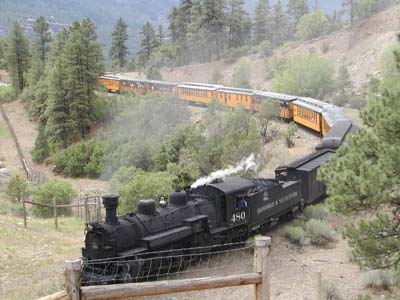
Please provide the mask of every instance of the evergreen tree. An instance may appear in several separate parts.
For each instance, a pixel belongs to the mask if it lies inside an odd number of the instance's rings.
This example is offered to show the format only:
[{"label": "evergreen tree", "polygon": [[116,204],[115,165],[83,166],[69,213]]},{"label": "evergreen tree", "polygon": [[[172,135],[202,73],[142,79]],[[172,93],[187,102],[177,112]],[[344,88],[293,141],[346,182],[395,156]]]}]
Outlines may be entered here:
[{"label": "evergreen tree", "polygon": [[309,10],[308,7],[307,0],[289,0],[287,4],[287,12],[289,23],[290,30],[292,31],[296,28],[297,24],[302,16],[306,14],[308,14]]},{"label": "evergreen tree", "polygon": [[162,24],[159,24],[158,29],[157,38],[159,42],[160,45],[164,43],[165,36]]},{"label": "evergreen tree", "polygon": [[248,14],[244,8],[245,0],[228,0],[227,22],[228,30],[228,48],[234,48],[239,47],[243,45],[247,42],[249,37],[248,30],[247,26],[249,22],[249,18]]},{"label": "evergreen tree", "polygon": [[311,39],[316,38],[328,32],[330,28],[330,23],[328,19],[325,15],[321,10],[315,10],[311,13],[302,16],[299,21],[296,28],[296,33],[298,37],[304,40],[308,40]]},{"label": "evergreen tree", "polygon": [[206,47],[204,47],[206,53],[206,60],[210,61],[214,58],[213,54],[215,54],[215,58],[219,60],[221,52],[224,48],[224,44],[225,36],[224,30],[226,21],[225,10],[225,0],[204,0],[202,15],[202,25],[203,31],[201,32],[204,37],[205,35]]},{"label": "evergreen tree", "polygon": [[7,67],[8,72],[9,72],[12,84],[16,91],[22,92],[27,83],[27,72],[29,68],[30,59],[29,50],[29,45],[28,41],[25,37],[22,29],[18,22],[13,22],[11,30],[8,37],[6,50],[5,54]]},{"label": "evergreen tree", "polygon": [[281,0],[278,0],[273,7],[272,14],[271,30],[272,34],[272,43],[274,47],[276,47],[280,45],[287,40],[288,34],[288,22],[287,17],[283,11],[283,8]]},{"label": "evergreen tree", "polygon": [[[44,17],[40,16],[36,21],[33,27],[33,31],[35,36],[33,47],[31,65],[28,76],[28,80],[30,88],[31,93],[30,97],[34,98],[34,92],[36,83],[44,76],[45,70],[45,65],[48,58],[48,54],[50,50],[51,35],[48,31],[49,27]],[[34,99],[31,100],[34,101]]]},{"label": "evergreen tree", "polygon": [[[60,147],[67,148],[71,141],[73,141],[73,137],[76,131],[74,131],[76,124],[71,115],[69,105],[68,92],[68,78],[66,71],[68,64],[63,51],[67,43],[69,32],[63,30],[58,33],[55,40],[52,45],[50,59],[49,57],[51,67],[48,72],[49,82],[49,96],[46,107],[45,116],[46,123],[45,130],[39,134],[35,143],[35,147],[34,152],[41,152],[47,146],[47,142],[53,153]],[[44,134],[47,138],[47,141],[43,139]],[[42,157],[39,153],[38,157]]]},{"label": "evergreen tree", "polygon": [[141,36],[141,41],[140,50],[138,51],[139,59],[140,64],[144,67],[146,66],[154,49],[159,46],[159,42],[158,41],[154,30],[153,27],[150,22],[146,22],[142,27],[140,34]]},{"label": "evergreen tree", "polygon": [[270,32],[271,20],[270,11],[269,0],[259,0],[257,6],[256,5],[254,16],[255,14],[254,29],[254,36],[255,42],[256,44],[260,44],[262,42],[267,40],[271,40],[271,30]]},{"label": "evergreen tree", "polygon": [[355,9],[354,0],[342,0],[342,6],[346,12],[347,10],[349,15],[350,21],[350,25],[353,26],[354,21]]},{"label": "evergreen tree", "polygon": [[99,44],[96,42],[97,36],[94,23],[89,19],[84,19],[80,23],[75,21],[72,25],[64,51],[68,65],[66,71],[68,78],[68,87],[69,107],[72,117],[77,125],[77,130],[79,133],[79,137],[85,137],[94,121],[93,108],[95,96],[94,92],[97,86],[97,77],[102,71],[103,66],[102,61],[102,53]]},{"label": "evergreen tree", "polygon": [[[387,268],[393,267],[398,269],[400,265],[400,232],[399,228],[400,216],[400,154],[400,120],[398,116],[400,112],[400,94],[397,88],[384,91],[374,100],[369,102],[361,114],[364,125],[338,150],[338,154],[320,168],[320,176],[327,186],[328,204],[333,211],[350,216],[354,220],[354,214],[368,212],[375,217],[362,217],[366,214],[359,215],[360,220],[345,226],[344,235],[348,240],[356,260],[361,267],[370,269]],[[397,65],[400,66],[400,56],[397,52]],[[400,83],[398,79],[396,83],[398,87]]]},{"label": "evergreen tree", "polygon": [[112,43],[109,54],[111,58],[119,67],[119,68],[123,68],[127,63],[128,48],[126,45],[127,39],[128,41],[127,25],[123,19],[119,18],[112,34]]},{"label": "evergreen tree", "polygon": [[44,66],[46,59],[47,61],[47,56],[50,49],[49,43],[51,42],[51,35],[49,31],[49,26],[44,17],[42,16],[41,16],[37,18],[35,23],[33,27],[33,31],[35,35],[35,41],[34,46],[39,54],[40,59]]},{"label": "evergreen tree", "polygon": [[0,68],[4,68],[6,67],[5,56],[6,43],[5,40],[3,40],[0,36]]}]

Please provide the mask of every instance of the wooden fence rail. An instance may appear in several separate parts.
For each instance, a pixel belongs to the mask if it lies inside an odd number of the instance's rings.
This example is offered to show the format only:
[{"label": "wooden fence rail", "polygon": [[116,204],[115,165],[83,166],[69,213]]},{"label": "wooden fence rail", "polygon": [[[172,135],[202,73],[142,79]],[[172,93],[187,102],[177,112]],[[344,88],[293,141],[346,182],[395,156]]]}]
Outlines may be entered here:
[{"label": "wooden fence rail", "polygon": [[27,179],[31,182],[35,184],[39,185],[47,181],[48,180],[44,172],[35,169],[31,167],[29,162],[28,161],[25,157],[18,139],[14,129],[2,105],[0,105],[0,111],[5,122],[16,146],[18,155],[25,173]]},{"label": "wooden fence rail", "polygon": [[[100,197],[96,196],[88,196],[90,197],[85,197],[83,203],[79,204],[82,201],[78,200],[78,204],[72,203],[74,204],[56,204],[55,199],[53,199],[53,203],[49,204],[39,203],[27,200],[22,200],[23,209],[24,227],[27,228],[27,217],[26,204],[37,206],[50,208],[53,210],[53,214],[55,226],[55,229],[58,230],[58,225],[59,209],[71,208],[78,208],[78,217],[81,208],[83,208],[85,217],[84,220],[86,224],[93,220],[90,216],[91,207],[95,206],[94,213],[95,219],[98,223],[102,220],[102,216],[101,205]],[[94,201],[89,202],[88,199],[93,199]]]},{"label": "wooden fence rail", "polygon": [[238,274],[220,277],[211,277],[151,282],[108,285],[98,286],[80,286],[81,278],[81,260],[66,260],[65,284],[66,290],[55,294],[38,299],[39,300],[103,300],[124,299],[132,297],[161,295],[166,294],[222,288],[249,285],[255,285],[255,300],[270,300],[270,261],[269,257],[271,245],[271,238],[262,236],[255,239],[254,262],[254,273]]}]

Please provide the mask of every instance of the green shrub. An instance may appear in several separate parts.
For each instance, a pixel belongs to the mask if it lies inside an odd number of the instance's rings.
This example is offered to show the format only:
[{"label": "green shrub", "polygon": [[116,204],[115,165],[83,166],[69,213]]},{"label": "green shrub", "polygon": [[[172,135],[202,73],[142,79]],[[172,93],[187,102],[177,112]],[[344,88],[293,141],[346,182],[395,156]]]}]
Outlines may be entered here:
[{"label": "green shrub", "polygon": [[287,226],[285,229],[285,235],[291,243],[301,246],[307,245],[306,244],[306,239],[305,232],[302,227],[296,226]]},{"label": "green shrub", "polygon": [[341,300],[343,299],[338,288],[337,287],[335,283],[329,280],[323,280],[321,286],[321,288],[322,300]]},{"label": "green shrub", "polygon": [[267,40],[262,42],[256,47],[257,51],[260,56],[268,57],[272,55],[273,51],[273,49],[272,45],[270,41]]},{"label": "green shrub", "polygon": [[0,86],[0,103],[3,103],[12,101],[16,99],[17,95],[16,91],[15,90],[12,86]]},{"label": "green shrub", "polygon": [[231,48],[227,50],[227,51],[223,53],[223,56],[225,63],[229,63],[229,64],[234,62],[241,57],[248,55],[251,51],[251,47],[247,45],[237,48]]},{"label": "green shrub", "polygon": [[113,177],[111,181],[112,190],[120,194],[120,205],[117,211],[121,214],[129,213],[136,210],[136,206],[139,200],[144,199],[157,199],[162,195],[169,195],[173,190],[173,182],[175,178],[166,172],[148,172],[130,167],[131,168],[121,168]]},{"label": "green shrub", "polygon": [[310,237],[311,241],[311,243],[318,245],[323,245],[327,244],[327,243],[335,240],[335,233],[331,226],[327,224],[323,221],[322,220],[310,219],[306,224],[306,232],[309,237]]},{"label": "green shrub", "polygon": [[354,251],[355,250],[351,248],[351,247],[347,245],[345,248],[345,253],[348,258],[350,262],[356,262],[356,257]]},{"label": "green shrub", "polygon": [[328,213],[327,209],[321,204],[317,204],[315,205],[307,206],[304,211],[304,214],[307,219],[308,220],[313,219],[324,220],[326,217]]},{"label": "green shrub", "polygon": [[[34,192],[33,200],[37,203],[53,205],[53,198],[57,204],[59,205],[64,204],[69,204],[70,197],[75,195],[75,192],[70,184],[62,181],[56,180],[51,180],[39,186],[38,186]],[[44,207],[37,205],[33,205],[33,213],[35,216],[45,218],[53,216],[53,209],[49,207]],[[58,215],[70,215],[70,210],[66,208],[58,209]]]},{"label": "green shrub", "polygon": [[87,176],[93,178],[100,176],[104,168],[104,159],[105,145],[94,140],[91,140],[86,142],[72,145],[65,150],[55,154],[53,157],[53,161],[54,167],[53,171],[58,174],[62,174],[67,176],[76,177]]},{"label": "green shrub", "polygon": [[293,122],[292,121],[289,125],[288,129],[284,132],[284,136],[288,147],[290,148],[290,147],[294,146],[294,136],[297,130],[297,125]]},{"label": "green shrub", "polygon": [[28,183],[25,179],[18,175],[11,177],[6,190],[6,194],[10,197],[11,202],[18,203],[16,202],[21,202],[28,193]]},{"label": "green shrub", "polygon": [[397,275],[395,271],[394,270],[382,269],[378,269],[374,270],[370,270],[365,272],[361,274],[361,280],[362,282],[366,287],[377,288],[389,289],[391,286],[395,286],[397,283]]}]

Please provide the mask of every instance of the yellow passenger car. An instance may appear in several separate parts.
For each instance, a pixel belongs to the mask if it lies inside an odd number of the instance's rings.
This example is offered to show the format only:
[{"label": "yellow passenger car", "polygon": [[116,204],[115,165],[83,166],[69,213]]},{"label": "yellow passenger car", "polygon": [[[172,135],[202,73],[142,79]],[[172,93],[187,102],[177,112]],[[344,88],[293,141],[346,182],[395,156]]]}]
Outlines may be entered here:
[{"label": "yellow passenger car", "polygon": [[216,99],[220,102],[230,107],[234,107],[240,104],[243,105],[246,110],[257,110],[258,108],[254,100],[254,91],[249,89],[229,88],[219,88],[216,92]]},{"label": "yellow passenger car", "polygon": [[223,87],[218,85],[205,84],[193,83],[185,83],[178,85],[178,98],[185,101],[207,105],[216,96],[216,92],[218,88]]},{"label": "yellow passenger car", "polygon": [[302,97],[298,99],[292,103],[293,109],[293,121],[304,126],[313,130],[321,134],[322,135],[326,134],[326,125],[328,124],[323,124],[322,114],[330,105],[324,102],[315,99]]},{"label": "yellow passenger car", "polygon": [[100,83],[102,83],[109,92],[115,92],[119,93],[121,88],[120,82],[120,78],[115,76],[103,75],[105,76],[101,76],[97,77],[97,81]]}]

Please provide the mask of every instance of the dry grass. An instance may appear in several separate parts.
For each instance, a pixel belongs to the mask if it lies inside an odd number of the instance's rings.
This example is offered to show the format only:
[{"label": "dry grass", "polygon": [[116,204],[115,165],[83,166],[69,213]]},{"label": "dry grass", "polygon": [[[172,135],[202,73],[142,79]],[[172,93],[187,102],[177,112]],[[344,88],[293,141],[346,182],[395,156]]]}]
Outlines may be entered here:
[{"label": "dry grass", "polygon": [[0,299],[14,300],[35,299],[63,289],[63,275],[64,261],[69,258],[76,258],[80,256],[80,248],[83,244],[83,226],[81,222],[71,218],[59,218],[59,229],[58,233],[54,228],[54,219],[28,219],[28,229],[23,228],[23,218],[7,215],[0,215]]}]

